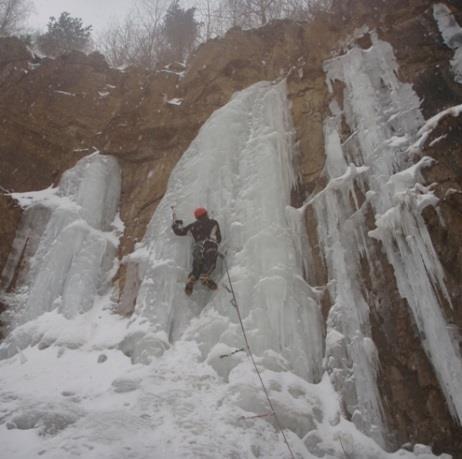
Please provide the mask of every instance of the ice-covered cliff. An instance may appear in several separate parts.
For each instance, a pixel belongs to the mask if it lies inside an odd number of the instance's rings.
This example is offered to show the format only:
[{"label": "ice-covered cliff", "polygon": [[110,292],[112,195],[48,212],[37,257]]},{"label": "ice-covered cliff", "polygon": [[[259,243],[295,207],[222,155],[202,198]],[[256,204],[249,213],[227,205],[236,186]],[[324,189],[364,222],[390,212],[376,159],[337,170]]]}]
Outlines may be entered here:
[{"label": "ice-covered cliff", "polygon": [[[22,192],[0,195],[0,209],[17,201],[24,211],[3,273],[0,306],[8,305],[1,317],[7,334],[0,346],[0,439],[5,457],[93,458],[218,458],[291,457],[245,349],[236,309],[232,306],[222,259],[214,275],[221,288],[212,293],[199,286],[189,299],[182,290],[191,264],[190,239],[175,236],[170,228],[173,206],[178,217],[189,223],[194,207],[203,206],[220,222],[224,238],[221,244],[251,347],[286,438],[296,458],[409,458],[460,457],[462,405],[461,312],[460,276],[462,269],[460,200],[462,186],[460,153],[462,100],[458,71],[459,29],[454,7],[448,2],[374,1],[373,15],[359,0],[348,2],[353,10],[343,12],[341,31],[336,17],[310,25],[281,22],[252,32],[233,31],[201,48],[181,77],[168,69],[149,76],[134,70],[107,73],[94,56],[79,80],[72,69],[83,56],[26,65],[27,73],[8,82],[0,98],[1,127],[0,152],[11,150],[21,111],[27,111],[27,142],[20,144],[33,160],[20,185],[14,187],[17,165],[11,153],[0,173],[1,186]],[[45,184],[54,171],[34,167],[46,148],[59,157],[58,149],[72,149],[54,164],[57,169],[74,163],[49,189],[26,193],[28,181]],[[54,134],[41,144],[33,140],[42,120],[37,110],[47,100]],[[77,120],[57,130],[70,99],[62,91],[74,94]],[[1,245],[0,262],[13,225],[8,208],[0,227],[10,231]],[[52,70],[65,77],[56,86],[45,84]],[[21,99],[11,116],[1,104]],[[93,130],[83,136],[79,130],[86,122]],[[183,99],[182,105],[167,104],[174,97]],[[32,104],[34,83],[41,90]],[[104,153],[89,154],[97,144]]]},{"label": "ice-covered cliff", "polygon": [[[275,84],[261,82],[235,95],[232,100],[209,119],[173,171],[165,195],[154,214],[145,237],[126,262],[136,264],[140,283],[134,315],[128,320],[111,314],[111,290],[107,284],[94,285],[111,266],[111,256],[102,264],[103,254],[114,245],[112,237],[106,236],[116,212],[118,172],[114,159],[94,155],[79,162],[62,180],[57,191],[48,199],[25,195],[16,196],[28,205],[25,229],[43,227],[42,234],[33,234],[37,250],[31,253],[30,267],[15,296],[17,324],[1,347],[2,444],[9,457],[67,457],[73,455],[93,457],[287,457],[288,451],[272,424],[271,416],[258,418],[269,410],[257,378],[244,352],[221,358],[244,345],[229,293],[222,287],[214,294],[198,290],[190,299],[184,296],[183,283],[188,271],[190,240],[177,238],[170,230],[170,206],[177,204],[177,213],[187,218],[196,204],[206,205],[223,226],[223,247],[250,341],[270,396],[294,451],[301,457],[340,457],[345,452],[356,457],[434,457],[422,446],[390,455],[360,431],[371,433],[382,445],[383,429],[377,392],[374,345],[367,335],[367,305],[355,300],[354,277],[340,267],[332,273],[332,289],[337,295],[324,340],[317,286],[308,284],[302,271],[312,260],[304,258],[302,213],[288,207],[295,178],[293,167],[295,148],[285,82]],[[357,177],[370,176],[366,166],[347,166],[339,151],[328,147],[330,181],[325,190],[312,199],[327,200],[317,211],[339,215],[349,207],[337,208],[331,200]],[[320,234],[326,238],[325,249],[334,264],[343,263],[342,253],[355,247],[330,233],[335,230],[319,216]],[[356,386],[357,408],[351,422],[341,413],[348,384]],[[372,131],[375,121],[369,115],[369,134],[386,149],[387,142]],[[353,359],[352,373],[339,385],[339,379],[349,359]],[[421,118],[411,114],[415,123],[408,136],[415,134]],[[382,56],[387,44],[376,42],[377,55]],[[215,274],[221,286],[226,282],[222,268]],[[339,222],[347,231],[353,237],[351,223]],[[37,214],[37,207],[48,209],[47,218]],[[329,248],[329,239],[337,248]]]}]

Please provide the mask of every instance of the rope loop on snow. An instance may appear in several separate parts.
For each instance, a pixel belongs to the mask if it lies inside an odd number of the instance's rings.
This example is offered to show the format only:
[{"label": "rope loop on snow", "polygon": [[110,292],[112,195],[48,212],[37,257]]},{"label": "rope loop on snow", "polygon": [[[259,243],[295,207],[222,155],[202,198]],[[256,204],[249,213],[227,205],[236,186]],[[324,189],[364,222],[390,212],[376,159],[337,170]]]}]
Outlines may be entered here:
[{"label": "rope loop on snow", "polygon": [[246,351],[245,350],[245,348],[239,348],[241,349],[237,349],[232,352],[227,354],[223,354],[218,357],[221,359],[225,358],[230,357],[240,352]]},{"label": "rope loop on snow", "polygon": [[223,261],[224,266],[227,276],[229,286],[225,286],[226,289],[232,296],[231,304],[236,310],[245,343],[246,350],[249,357],[258,376],[262,388],[268,403],[271,413],[262,415],[253,416],[247,419],[251,419],[261,417],[267,417],[270,415],[274,417],[277,429],[282,435],[289,452],[292,459],[296,459],[294,454],[290,446],[281,424],[279,420],[268,392],[256,363],[248,341],[247,333],[246,333],[236,296],[230,276],[225,254],[219,254]]}]

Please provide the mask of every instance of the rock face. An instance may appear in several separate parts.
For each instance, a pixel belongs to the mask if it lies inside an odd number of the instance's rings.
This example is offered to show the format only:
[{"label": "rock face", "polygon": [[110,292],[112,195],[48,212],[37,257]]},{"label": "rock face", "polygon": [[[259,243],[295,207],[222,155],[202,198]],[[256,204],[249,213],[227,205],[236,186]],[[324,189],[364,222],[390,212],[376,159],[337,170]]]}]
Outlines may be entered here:
[{"label": "rock face", "polygon": [[[32,56],[18,40],[11,38],[0,41],[0,85],[2,89],[0,99],[0,147],[2,162],[0,181],[3,191],[23,191],[43,189],[57,182],[63,171],[74,165],[77,160],[95,150],[100,132],[119,108],[117,99],[104,97],[105,91],[109,94],[110,88],[120,81],[120,73],[109,69],[102,56],[96,54],[89,56],[77,53],[55,60],[47,59],[41,60]],[[4,265],[20,216],[19,211],[11,200],[2,193],[0,200],[2,212],[0,252],[0,270]]]},{"label": "rock face", "polygon": [[[452,51],[444,45],[432,13],[433,2],[422,0],[353,0],[343,3],[336,15],[326,15],[309,24],[283,21],[252,31],[231,30],[223,39],[213,40],[201,46],[192,57],[187,69],[169,67],[150,73],[132,68],[122,72],[109,68],[100,54],[87,56],[76,53],[53,60],[34,57],[15,39],[0,39],[0,153],[1,157],[0,184],[5,191],[23,191],[41,189],[57,182],[62,173],[82,157],[96,150],[118,157],[122,170],[121,218],[126,224],[119,257],[129,254],[143,235],[150,218],[163,194],[171,170],[210,114],[229,100],[234,92],[261,80],[287,79],[299,149],[299,187],[293,193],[293,205],[297,207],[326,186],[325,121],[331,114],[329,105],[334,99],[340,108],[346,95],[345,84],[337,79],[329,92],[324,65],[327,60],[346,53],[353,47],[366,50],[372,45],[372,33],[392,46],[399,68],[399,81],[411,83],[421,102],[423,116],[427,119],[447,108],[462,103],[462,85],[455,82],[450,69]],[[434,370],[424,349],[408,304],[399,292],[393,267],[385,257],[383,249],[378,241],[371,250],[381,273],[379,277],[372,276],[365,260],[360,259],[363,296],[369,299],[371,336],[377,347],[380,366],[378,378],[389,450],[408,442],[430,444],[436,452],[444,451],[462,458],[462,430],[450,413]],[[420,152],[437,160],[424,171],[425,181],[431,184],[440,204],[425,210],[424,217],[444,272],[452,305],[445,304],[443,314],[459,336],[462,327],[462,133],[461,116],[444,116]],[[0,198],[0,272],[5,263],[22,214],[13,201],[2,194]],[[316,285],[326,286],[328,277],[316,235],[315,211],[309,205],[306,210],[306,225],[316,261],[313,271]],[[116,278],[122,299],[126,281],[137,282],[122,268]],[[322,301],[324,318],[328,318],[334,300],[326,293]],[[352,136],[351,127],[342,118],[342,142]],[[130,314],[134,298],[127,298],[121,308],[122,313]],[[457,2],[446,2],[457,18]],[[376,225],[370,214],[366,223],[371,231]]]}]

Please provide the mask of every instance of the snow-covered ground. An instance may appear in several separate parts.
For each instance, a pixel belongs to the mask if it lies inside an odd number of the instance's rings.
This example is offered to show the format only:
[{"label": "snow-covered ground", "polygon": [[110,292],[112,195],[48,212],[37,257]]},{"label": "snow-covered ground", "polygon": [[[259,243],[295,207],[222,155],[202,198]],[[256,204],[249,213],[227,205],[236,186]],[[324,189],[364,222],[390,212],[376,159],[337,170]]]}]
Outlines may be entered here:
[{"label": "snow-covered ground", "polygon": [[[16,196],[28,209],[4,277],[10,279],[24,252],[30,257],[29,268],[17,281],[18,293],[9,297],[16,309],[11,318],[14,329],[0,347],[0,456],[13,459],[38,457],[51,458],[289,458],[289,452],[271,416],[255,417],[270,413],[265,397],[245,351],[222,358],[245,345],[229,293],[223,287],[213,294],[200,288],[188,299],[182,289],[190,266],[190,240],[171,233],[171,206],[176,206],[177,217],[190,221],[194,207],[205,206],[221,225],[224,239],[222,244],[250,342],[265,383],[293,451],[299,458],[434,458],[430,448],[415,444],[414,451],[385,452],[380,445],[385,434],[376,384],[375,347],[368,333],[368,306],[360,296],[353,264],[347,266],[341,252],[353,240],[359,250],[367,251],[361,240],[369,236],[354,230],[347,208],[336,198],[353,181],[367,175],[371,192],[394,186],[385,203],[368,194],[379,215],[400,204],[392,199],[414,188],[417,180],[399,180],[385,157],[375,158],[381,173],[370,174],[371,161],[342,152],[335,126],[339,108],[332,107],[334,118],[326,123],[329,186],[306,205],[315,205],[329,275],[335,282],[328,284],[335,302],[330,314],[326,339],[320,314],[319,289],[304,280],[304,269],[311,260],[300,253],[307,248],[302,211],[289,208],[291,187],[296,183],[292,160],[296,150],[284,80],[276,84],[261,82],[235,95],[229,103],[211,116],[172,172],[165,195],[154,214],[143,240],[124,261],[130,268],[125,301],[137,300],[134,315],[127,319],[113,313],[115,295],[108,279],[115,268],[115,242],[121,229],[116,210],[121,177],[115,159],[95,154],[83,159],[65,175],[57,190]],[[325,65],[329,77],[344,80],[352,94],[363,91],[363,96],[348,108],[352,127],[359,131],[360,148],[374,146],[370,152],[403,154],[423,123],[411,88],[397,82],[390,46],[376,39],[373,51],[357,50]],[[401,138],[394,138],[376,118],[385,104]],[[375,93],[376,62],[382,62],[385,86],[392,90]],[[227,282],[222,262],[214,275],[220,286]],[[399,119],[408,104],[415,102],[414,112]],[[354,410],[353,422],[346,420],[342,407]],[[374,236],[384,238],[388,227],[384,222]]]}]

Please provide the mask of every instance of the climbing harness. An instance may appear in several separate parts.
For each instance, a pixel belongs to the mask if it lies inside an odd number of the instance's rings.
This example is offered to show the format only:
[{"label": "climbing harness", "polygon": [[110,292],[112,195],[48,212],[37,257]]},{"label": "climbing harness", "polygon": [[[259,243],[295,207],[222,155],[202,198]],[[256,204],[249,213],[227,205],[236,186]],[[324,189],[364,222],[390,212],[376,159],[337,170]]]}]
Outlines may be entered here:
[{"label": "climbing harness", "polygon": [[277,429],[282,435],[289,452],[292,459],[296,459],[287,439],[270,398],[269,393],[264,383],[260,372],[258,368],[251,350],[240,312],[240,310],[230,276],[225,254],[218,253],[223,260],[224,267],[226,272],[229,286],[225,286],[226,290],[232,295],[231,305],[235,308],[243,335],[245,343],[245,347],[248,355],[258,376],[261,385],[268,403],[271,412],[261,415],[253,416],[247,419],[270,416],[274,417]]},{"label": "climbing harness", "polygon": [[218,243],[214,240],[210,238],[200,242],[202,246],[202,256],[205,256],[208,252],[212,251],[216,252],[218,249]]}]

